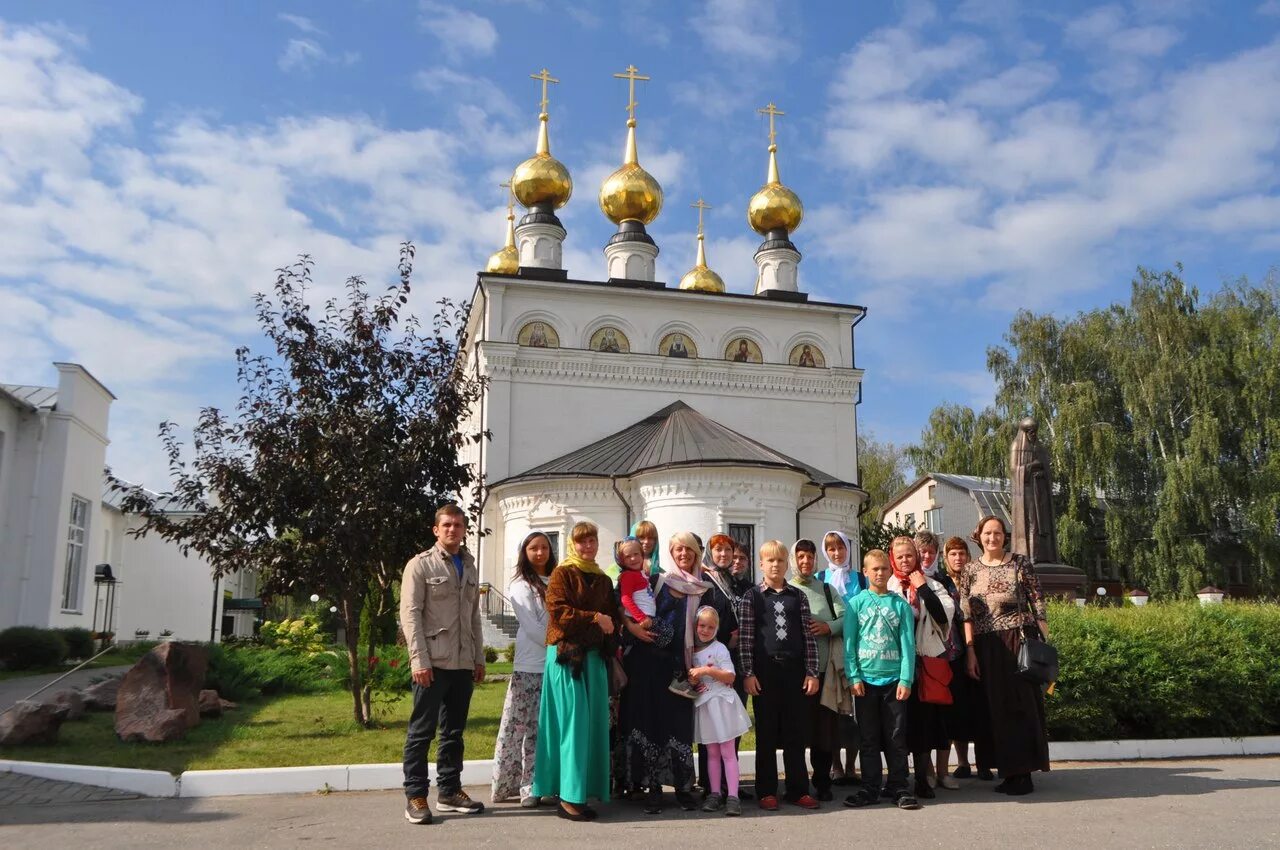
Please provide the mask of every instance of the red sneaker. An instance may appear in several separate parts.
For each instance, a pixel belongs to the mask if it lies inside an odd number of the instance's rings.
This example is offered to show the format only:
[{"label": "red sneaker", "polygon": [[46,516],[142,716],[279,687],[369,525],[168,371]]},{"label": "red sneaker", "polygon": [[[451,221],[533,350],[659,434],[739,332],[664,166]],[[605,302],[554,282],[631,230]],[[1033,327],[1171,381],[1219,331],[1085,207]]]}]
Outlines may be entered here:
[{"label": "red sneaker", "polygon": [[820,803],[810,795],[806,794],[794,801],[794,805],[807,809],[816,809],[820,808]]},{"label": "red sneaker", "polygon": [[777,811],[779,807],[778,801],[776,796],[770,795],[761,797],[758,802],[758,805],[760,809],[768,811]]}]

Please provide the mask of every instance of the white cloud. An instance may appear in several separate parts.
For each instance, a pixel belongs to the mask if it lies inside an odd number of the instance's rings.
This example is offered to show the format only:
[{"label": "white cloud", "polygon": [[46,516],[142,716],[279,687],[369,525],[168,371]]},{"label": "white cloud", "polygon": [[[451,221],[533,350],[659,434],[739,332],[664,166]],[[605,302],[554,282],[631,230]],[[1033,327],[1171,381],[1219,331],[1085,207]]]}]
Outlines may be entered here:
[{"label": "white cloud", "polygon": [[324,30],[317,25],[309,18],[299,15],[287,13],[280,13],[276,16],[280,20],[291,25],[304,34],[322,36],[326,34]]},{"label": "white cloud", "polygon": [[[943,33],[932,39],[905,26],[872,34],[846,56],[831,85],[826,136],[828,160],[860,187],[856,204],[815,208],[806,223],[818,252],[857,271],[868,301],[879,310],[902,299],[897,287],[906,282],[923,296],[976,282],[985,287],[988,304],[1053,306],[1067,293],[1096,287],[1122,247],[1160,232],[1231,233],[1257,246],[1274,235],[1277,207],[1275,154],[1280,140],[1280,40],[1226,57],[1163,70],[1156,85],[1148,72],[1140,89],[1113,88],[1106,99],[1056,97],[1057,71],[1043,59],[992,69],[984,49]],[[1093,38],[1153,58],[1176,42],[1175,33],[1132,26],[1124,11],[1106,6],[1070,24],[1071,39]]]},{"label": "white cloud", "polygon": [[1265,16],[1275,16],[1280,17],[1280,0],[1267,0],[1256,8],[1256,13]]},{"label": "white cloud", "polygon": [[457,8],[435,0],[421,0],[419,20],[421,26],[438,40],[444,53],[455,61],[468,55],[486,56],[493,53],[498,41],[497,30],[489,19],[470,11]]},{"label": "white cloud", "polygon": [[[316,259],[315,299],[339,294],[348,275],[360,274],[377,283],[394,275],[398,244],[409,238],[419,247],[412,310],[429,317],[439,296],[466,297],[485,258],[500,244],[503,207],[496,191],[471,186],[463,175],[509,164],[461,133],[431,127],[395,131],[364,115],[281,117],[269,123],[222,125],[191,116],[155,127],[134,127],[143,102],[135,94],[85,67],[65,36],[35,28],[0,28],[0,209],[0,286],[4,307],[0,311],[0,380],[46,382],[52,359],[79,360],[116,392],[110,461],[126,476],[162,485],[164,472],[154,425],[166,417],[189,421],[197,404],[227,404],[233,346],[256,340],[251,294],[269,289],[277,269],[305,251]],[[148,139],[145,148],[132,140],[144,128]]]},{"label": "white cloud", "polygon": [[795,55],[795,45],[786,32],[780,4],[775,0],[709,0],[691,17],[691,25],[711,51],[731,58],[771,64]]},{"label": "white cloud", "polygon": [[307,38],[290,38],[277,61],[278,68],[287,73],[308,73],[321,64],[352,65],[359,61],[360,56],[357,52],[349,51],[338,54],[331,53],[314,40]]},{"label": "white cloud", "polygon": [[414,85],[425,92],[439,97],[440,105],[463,103],[478,106],[487,113],[508,118],[516,118],[520,112],[507,94],[490,79],[471,75],[443,67],[439,67],[421,71],[414,75]]}]

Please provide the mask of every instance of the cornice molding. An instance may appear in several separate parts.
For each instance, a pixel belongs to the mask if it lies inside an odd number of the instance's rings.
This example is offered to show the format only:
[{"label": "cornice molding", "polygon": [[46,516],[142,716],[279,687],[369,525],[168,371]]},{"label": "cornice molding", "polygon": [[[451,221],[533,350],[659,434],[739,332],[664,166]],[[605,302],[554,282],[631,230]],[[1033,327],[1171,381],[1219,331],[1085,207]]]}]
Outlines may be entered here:
[{"label": "cornice molding", "polygon": [[492,379],[527,380],[575,385],[627,386],[657,389],[685,390],[701,388],[716,391],[737,390],[749,395],[765,394],[784,397],[823,397],[843,402],[856,393],[864,373],[861,369],[832,368],[819,369],[781,364],[734,363],[717,359],[681,359],[642,354],[605,354],[588,350],[528,348],[509,343],[484,342],[478,346],[480,371]]}]

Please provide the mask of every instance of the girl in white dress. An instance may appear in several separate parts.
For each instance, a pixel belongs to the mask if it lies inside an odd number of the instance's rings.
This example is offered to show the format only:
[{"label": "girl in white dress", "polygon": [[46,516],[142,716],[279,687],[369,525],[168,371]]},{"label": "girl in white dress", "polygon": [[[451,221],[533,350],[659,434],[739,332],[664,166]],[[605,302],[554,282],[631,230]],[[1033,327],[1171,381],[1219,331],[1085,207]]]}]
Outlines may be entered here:
[{"label": "girl in white dress", "polygon": [[[713,607],[703,606],[696,613],[696,638],[688,682],[698,686],[699,692],[695,702],[695,738],[709,753],[709,794],[702,811],[713,812],[723,807],[727,816],[741,815],[739,796],[739,768],[734,742],[752,726],[749,717],[732,685],[736,675],[729,650],[715,638],[719,627],[719,615]],[[726,784],[725,797],[721,797],[720,771],[716,766],[716,759],[722,764]]]}]

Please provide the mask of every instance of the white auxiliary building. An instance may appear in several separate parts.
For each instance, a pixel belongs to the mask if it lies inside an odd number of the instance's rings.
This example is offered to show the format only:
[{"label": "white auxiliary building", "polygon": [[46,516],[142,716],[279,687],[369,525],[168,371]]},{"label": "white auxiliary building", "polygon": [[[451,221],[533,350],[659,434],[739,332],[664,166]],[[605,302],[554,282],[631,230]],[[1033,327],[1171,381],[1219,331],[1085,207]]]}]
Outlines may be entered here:
[{"label": "white auxiliary building", "polygon": [[[655,522],[663,540],[680,529],[704,536],[723,530],[753,548],[770,538],[816,537],[832,528],[854,529],[866,495],[858,486],[857,411],[862,373],[855,365],[855,327],[866,313],[862,306],[814,301],[798,289],[799,252],[789,238],[804,214],[800,199],[779,179],[771,103],[767,182],[750,200],[748,222],[761,236],[754,294],[730,293],[706,260],[700,221],[695,264],[675,289],[655,280],[656,245],[645,229],[662,209],[662,188],[639,164],[633,101],[622,166],[602,184],[600,208],[619,229],[603,248],[602,279],[574,279],[560,266],[565,231],[556,214],[573,192],[569,171],[550,154],[543,71],[544,96],[536,154],[516,168],[510,188],[527,211],[518,224],[509,210],[507,242],[480,275],[470,308],[463,362],[488,383],[468,425],[493,436],[466,449],[483,482],[480,525],[489,533],[470,540],[484,580],[505,588],[520,541],[533,529],[549,533],[562,555],[572,523],[587,519],[601,526],[600,561],[608,563],[612,543],[641,518]],[[622,77],[640,80],[633,67]]]},{"label": "white auxiliary building", "polygon": [[128,533],[137,523],[120,510],[118,496],[106,492],[104,478],[110,405],[116,397],[79,364],[57,363],[58,386],[0,384],[0,631],[15,624],[50,628],[81,627],[96,632],[111,631],[117,640],[160,639],[209,640],[232,634],[251,635],[259,603],[252,573],[237,574],[215,586],[208,563],[198,556],[184,556],[176,546],[157,537],[137,538]]}]

